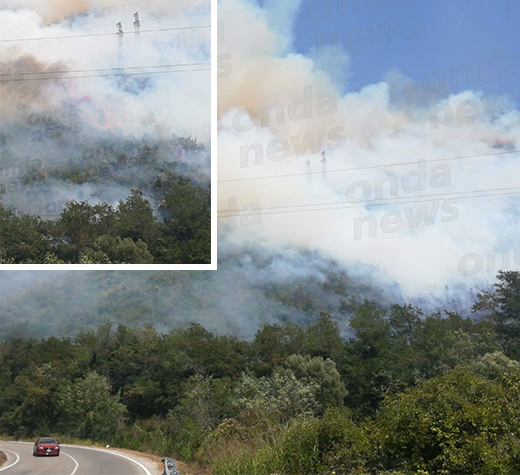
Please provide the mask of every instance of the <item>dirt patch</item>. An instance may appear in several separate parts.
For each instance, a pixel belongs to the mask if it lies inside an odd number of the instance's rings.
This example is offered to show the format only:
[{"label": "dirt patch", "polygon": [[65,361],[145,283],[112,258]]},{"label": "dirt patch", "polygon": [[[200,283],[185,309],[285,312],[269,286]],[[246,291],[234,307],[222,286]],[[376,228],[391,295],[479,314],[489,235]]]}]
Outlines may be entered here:
[{"label": "dirt patch", "polygon": [[210,475],[211,471],[202,467],[197,464],[187,464],[183,462],[176,461],[177,467],[181,475]]},{"label": "dirt patch", "polygon": [[0,451],[0,467],[7,461],[7,457],[5,453]]}]

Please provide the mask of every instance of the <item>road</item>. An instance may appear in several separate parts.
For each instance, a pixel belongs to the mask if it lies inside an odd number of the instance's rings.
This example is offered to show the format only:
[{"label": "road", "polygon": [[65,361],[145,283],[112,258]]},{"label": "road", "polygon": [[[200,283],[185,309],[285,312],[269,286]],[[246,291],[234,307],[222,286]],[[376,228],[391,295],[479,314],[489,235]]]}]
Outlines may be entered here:
[{"label": "road", "polygon": [[107,450],[65,445],[61,445],[61,453],[59,457],[36,457],[32,456],[33,444],[21,442],[0,442],[0,451],[4,452],[8,458],[7,462],[0,468],[0,475],[153,475],[144,465],[128,456]]}]

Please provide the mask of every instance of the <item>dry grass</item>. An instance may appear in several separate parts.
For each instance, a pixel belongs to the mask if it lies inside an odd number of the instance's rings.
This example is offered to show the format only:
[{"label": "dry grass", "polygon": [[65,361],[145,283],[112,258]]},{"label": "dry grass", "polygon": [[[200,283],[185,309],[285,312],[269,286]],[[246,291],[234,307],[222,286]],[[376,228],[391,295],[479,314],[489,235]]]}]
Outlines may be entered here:
[{"label": "dry grass", "polygon": [[209,475],[212,473],[210,469],[204,468],[199,465],[195,463],[188,464],[180,461],[176,461],[179,471],[181,475]]},{"label": "dry grass", "polygon": [[1,466],[7,461],[7,457],[4,453],[0,451],[0,466]]}]

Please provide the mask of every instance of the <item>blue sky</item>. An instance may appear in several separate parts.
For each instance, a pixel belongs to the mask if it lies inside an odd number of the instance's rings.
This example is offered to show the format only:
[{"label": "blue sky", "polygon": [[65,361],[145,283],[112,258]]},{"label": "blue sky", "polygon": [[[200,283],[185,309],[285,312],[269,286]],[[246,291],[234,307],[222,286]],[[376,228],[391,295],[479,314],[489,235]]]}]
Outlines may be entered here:
[{"label": "blue sky", "polygon": [[[498,0],[434,0],[303,0],[295,24],[295,48],[297,52],[307,54],[319,42],[320,35],[336,33],[341,41],[347,34],[347,39],[365,36],[362,47],[351,51],[351,76],[345,83],[345,91],[355,91],[367,84],[379,82],[390,69],[396,68],[421,85],[428,72],[441,69],[446,75],[446,91],[455,92],[466,89],[465,73],[461,73],[459,87],[454,87],[451,80],[452,69],[466,63],[472,64],[475,72],[475,81],[471,89],[483,90],[487,94],[520,92],[520,0]],[[502,56],[502,66],[499,71],[501,77],[492,78],[489,82],[482,82],[478,76],[479,65],[494,58],[496,52]],[[370,36],[384,30],[385,23],[390,30],[397,32],[395,39],[390,42],[383,36],[380,44],[373,45]],[[508,71],[511,77],[507,76],[507,65],[513,62],[515,53],[517,69]],[[340,16],[338,9],[343,3],[345,11]],[[354,2],[360,5],[359,12],[354,12]],[[487,72],[491,77],[494,69],[489,66]],[[432,86],[438,77],[433,73]],[[340,50],[346,51],[345,46],[340,43]],[[357,27],[365,32],[355,31]],[[360,43],[352,42],[354,47]],[[397,24],[400,29],[394,30]]]}]

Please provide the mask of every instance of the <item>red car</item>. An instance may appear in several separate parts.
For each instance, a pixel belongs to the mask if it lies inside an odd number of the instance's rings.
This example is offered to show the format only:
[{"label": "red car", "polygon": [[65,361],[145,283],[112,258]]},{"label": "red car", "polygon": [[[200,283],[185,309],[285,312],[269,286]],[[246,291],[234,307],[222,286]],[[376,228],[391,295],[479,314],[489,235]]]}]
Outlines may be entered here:
[{"label": "red car", "polygon": [[40,437],[35,443],[33,450],[33,455],[36,456],[40,455],[45,456],[60,456],[60,447],[59,442],[55,438],[49,437]]}]

